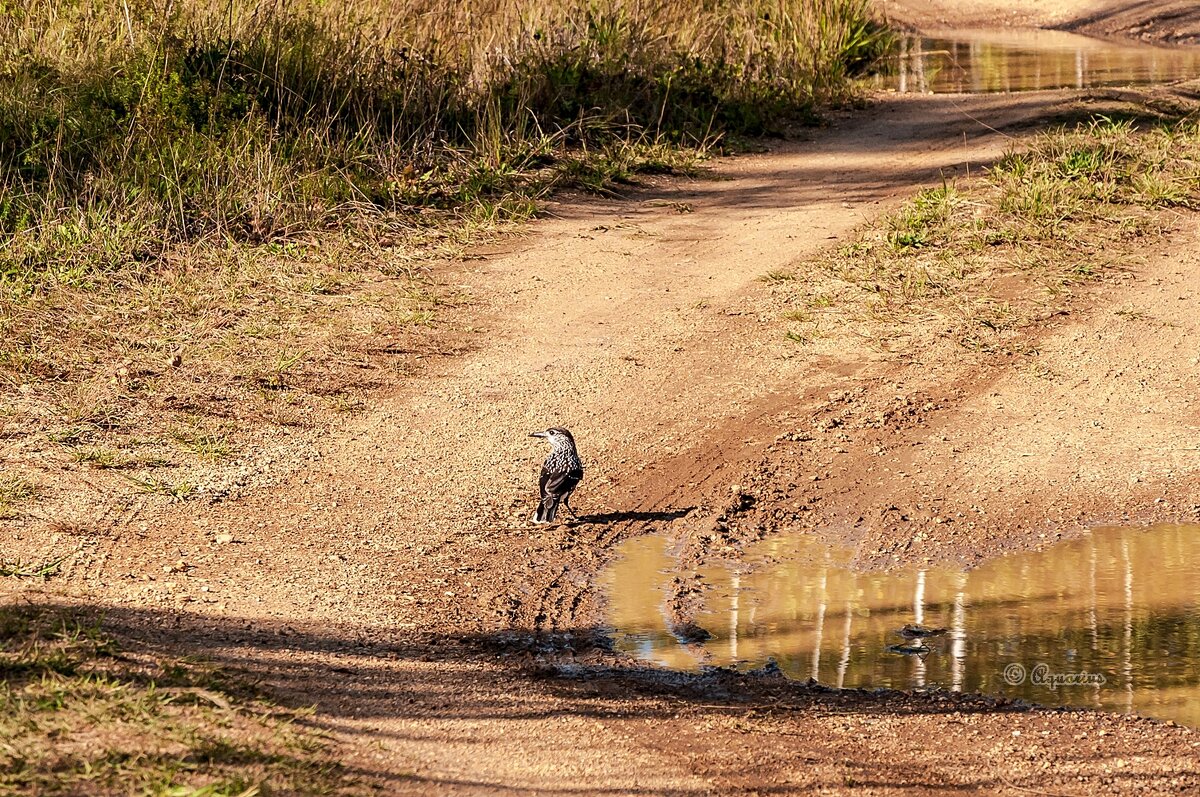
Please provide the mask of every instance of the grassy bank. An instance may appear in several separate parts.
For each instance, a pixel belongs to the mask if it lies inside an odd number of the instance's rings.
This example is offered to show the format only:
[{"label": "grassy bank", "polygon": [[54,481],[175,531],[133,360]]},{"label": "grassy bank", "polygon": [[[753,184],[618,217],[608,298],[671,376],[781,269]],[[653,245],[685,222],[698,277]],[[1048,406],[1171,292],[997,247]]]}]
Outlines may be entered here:
[{"label": "grassy bank", "polygon": [[862,0],[683,3],[553,2],[545,4],[412,2],[395,7],[372,2],[277,4],[123,3],[118,11],[101,3],[37,0],[7,6],[0,27],[0,270],[8,297],[37,296],[58,285],[86,285],[140,274],[169,259],[181,244],[308,241],[317,233],[352,230],[369,239],[404,233],[432,210],[452,212],[461,220],[486,221],[526,215],[546,190],[563,183],[602,187],[640,168],[669,169],[682,162],[673,148],[702,148],[723,135],[770,133],[809,116],[816,105],[850,97],[849,73],[875,57],[883,43]]},{"label": "grassy bank", "polygon": [[714,0],[704,3],[559,0],[538,4],[483,0],[457,4],[440,0],[281,3],[34,0],[0,5],[0,399],[2,434],[29,449],[33,437],[62,446],[72,466],[123,472],[176,498],[188,492],[173,476],[147,473],[185,460],[212,461],[230,454],[237,429],[248,425],[303,426],[321,413],[355,408],[355,390],[395,381],[421,354],[436,350],[440,312],[468,298],[438,285],[421,265],[432,255],[451,254],[482,231],[531,215],[550,191],[571,185],[604,192],[639,172],[687,171],[725,137],[778,132],[856,94],[849,78],[887,45],[864,0]]},{"label": "grassy bank", "polygon": [[1193,121],[1126,122],[1099,116],[1085,123],[1040,134],[1019,143],[980,177],[929,188],[861,231],[852,241],[820,260],[799,264],[795,270],[765,277],[787,301],[788,338],[806,344],[836,327],[845,313],[875,323],[881,347],[892,348],[918,327],[913,320],[938,322],[928,326],[972,349],[1005,351],[1019,328],[1060,308],[1073,286],[1135,262],[1140,241],[1171,229],[1179,210],[1200,207],[1200,127]]},{"label": "grassy bank", "polygon": [[346,782],[328,754],[326,739],[303,724],[303,713],[276,706],[220,671],[198,663],[120,650],[95,620],[69,611],[0,605],[0,793],[51,795],[199,795],[318,794],[340,793]]}]

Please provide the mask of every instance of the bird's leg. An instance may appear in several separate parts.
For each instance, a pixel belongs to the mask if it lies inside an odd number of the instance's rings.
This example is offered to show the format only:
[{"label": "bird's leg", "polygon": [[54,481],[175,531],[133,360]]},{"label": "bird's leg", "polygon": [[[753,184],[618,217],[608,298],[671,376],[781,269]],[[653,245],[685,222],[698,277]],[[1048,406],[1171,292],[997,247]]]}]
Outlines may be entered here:
[{"label": "bird's leg", "polygon": [[569,502],[569,495],[563,501],[564,506],[574,520],[580,520],[580,519],[576,512],[570,507]]}]

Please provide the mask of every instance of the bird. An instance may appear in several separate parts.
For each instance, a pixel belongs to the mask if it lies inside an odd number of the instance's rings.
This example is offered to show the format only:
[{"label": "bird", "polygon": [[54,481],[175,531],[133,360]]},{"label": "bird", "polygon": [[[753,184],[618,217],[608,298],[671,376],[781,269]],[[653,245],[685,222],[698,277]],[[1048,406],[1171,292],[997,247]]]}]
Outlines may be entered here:
[{"label": "bird", "polygon": [[930,647],[923,644],[903,644],[889,645],[886,649],[890,652],[906,655],[914,655],[924,661],[926,657],[931,651]]},{"label": "bird", "polygon": [[578,517],[569,505],[569,498],[583,478],[584,470],[573,436],[569,430],[561,427],[551,427],[544,431],[531,433],[530,437],[544,438],[551,446],[551,450],[544,462],[540,474],[539,484],[540,498],[534,520],[538,523],[550,523],[555,520],[560,502],[573,517]]},{"label": "bird", "polygon": [[944,635],[948,630],[944,628],[927,628],[919,625],[907,624],[894,633],[906,639],[922,639]]}]

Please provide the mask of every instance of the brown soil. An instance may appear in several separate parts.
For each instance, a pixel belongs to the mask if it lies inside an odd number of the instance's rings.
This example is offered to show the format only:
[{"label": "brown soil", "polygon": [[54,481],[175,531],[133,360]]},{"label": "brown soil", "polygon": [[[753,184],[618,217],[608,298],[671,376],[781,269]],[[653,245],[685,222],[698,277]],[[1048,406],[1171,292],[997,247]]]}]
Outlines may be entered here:
[{"label": "brown soil", "polygon": [[1109,2],[1097,8],[1089,7],[1080,15],[1060,25],[1063,29],[1095,36],[1133,38],[1151,42],[1184,45],[1200,45],[1200,7],[1189,0],[1155,0],[1151,2],[1132,3],[1124,2]]},{"label": "brown soil", "polygon": [[1194,45],[1200,42],[1200,6],[1190,0],[1077,0],[972,0],[965,2],[950,0],[881,0],[877,5],[887,17],[897,23],[917,29],[936,27],[1038,27],[1059,29],[1101,38],[1134,39],[1161,44]]},{"label": "brown soil", "polygon": [[[1175,233],[1146,247],[1126,277],[1087,290],[1022,334],[1039,356],[969,353],[929,333],[899,352],[882,350],[851,327],[812,351],[785,340],[775,297],[757,278],[819,252],[922,185],[988,162],[1008,144],[1007,134],[1072,115],[1085,101],[1076,94],[1045,93],[986,97],[890,97],[801,141],[717,163],[715,179],[661,182],[615,200],[566,199],[527,233],[435,271],[441,282],[474,298],[456,317],[457,355],[427,357],[422,374],[319,437],[256,460],[252,491],[223,501],[140,505],[104,524],[11,523],[6,544],[24,558],[77,549],[61,577],[25,597],[103,606],[109,625],[135,641],[191,651],[258,675],[286,699],[318,705],[317,721],[335,733],[351,771],[387,794],[535,794],[927,793],[977,789],[1001,795],[1200,792],[1200,735],[1188,728],[1088,711],[1056,711],[972,696],[837,691],[786,681],[773,673],[680,675],[646,669],[607,650],[595,577],[621,539],[662,530],[688,541],[688,557],[734,555],[741,542],[786,527],[854,545],[864,568],[927,559],[974,562],[1010,549],[1029,549],[1098,522],[1196,519],[1200,374],[1197,368],[1200,222],[1183,216]],[[525,434],[552,424],[572,428],[589,467],[574,502],[584,521],[545,528],[528,523],[541,448]]]}]

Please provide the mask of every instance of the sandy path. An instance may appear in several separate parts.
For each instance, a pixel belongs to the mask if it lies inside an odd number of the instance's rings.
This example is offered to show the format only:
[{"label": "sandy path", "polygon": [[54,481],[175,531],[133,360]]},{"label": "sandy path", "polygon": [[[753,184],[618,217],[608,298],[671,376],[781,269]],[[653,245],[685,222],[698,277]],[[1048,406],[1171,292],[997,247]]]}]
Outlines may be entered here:
[{"label": "sandy path", "polygon": [[[879,794],[968,789],[1027,795],[1055,768],[1055,793],[1084,794],[1139,782],[1163,791],[1200,788],[1194,732],[1094,713],[1010,712],[1004,703],[825,693],[766,677],[683,677],[644,672],[594,647],[601,609],[591,584],[614,544],[625,536],[702,520],[680,514],[727,500],[730,486],[790,485],[776,503],[820,506],[808,522],[856,544],[865,564],[920,556],[965,558],[1038,543],[1029,512],[1014,513],[984,541],[933,529],[911,550],[912,529],[891,523],[886,512],[895,502],[924,506],[934,497],[893,475],[902,469],[954,496],[971,484],[990,487],[974,505],[1006,507],[1015,491],[1055,523],[1130,506],[1143,518],[1178,517],[1200,462],[1175,442],[1195,433],[1195,323],[1178,298],[1199,292],[1195,254],[1180,261],[1150,257],[1138,282],[1096,292],[1091,310],[1048,322],[1041,339],[1055,373],[1081,368],[1119,383],[1102,394],[1081,395],[1079,377],[1033,380],[999,362],[986,366],[939,351],[903,366],[847,334],[844,345],[811,358],[783,339],[772,303],[757,278],[827,247],[914,189],[994,158],[1008,142],[993,129],[1019,129],[1070,110],[1072,98],[1055,93],[1007,97],[894,97],[798,142],[717,164],[718,179],[667,183],[620,201],[565,201],[525,236],[438,271],[445,284],[472,297],[459,319],[470,354],[430,360],[423,378],[375,401],[300,457],[275,462],[268,485],[236,501],[142,513],[112,538],[92,541],[67,575],[71,599],[106,605],[110,622],[156,644],[203,648],[208,656],[258,673],[284,695],[319,706],[318,720],[338,735],[351,767],[388,794],[714,794],[817,790]],[[544,529],[527,524],[541,450],[525,434],[555,423],[575,430],[590,470],[574,503],[592,522]],[[928,396],[938,408],[926,422],[889,431],[889,461],[869,456],[876,433],[845,423],[846,440],[817,440],[818,453],[779,449],[778,431],[829,413],[874,413],[898,392]],[[1138,352],[1160,332],[1131,325],[1114,330],[1124,361],[1111,359],[1112,305],[1134,301],[1147,317],[1169,319],[1171,342],[1149,357]],[[1134,406],[1152,410],[1097,437],[1075,419],[1130,414]],[[1149,445],[1161,454],[1130,479],[1129,459]],[[848,387],[862,390],[831,408],[828,393]],[[746,522],[771,523],[766,505]],[[1140,387],[1149,379],[1162,388],[1151,397]],[[812,483],[814,467],[832,476]]]}]

